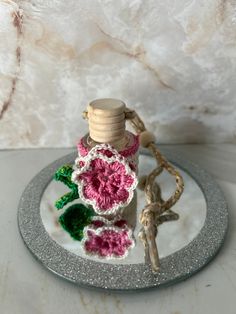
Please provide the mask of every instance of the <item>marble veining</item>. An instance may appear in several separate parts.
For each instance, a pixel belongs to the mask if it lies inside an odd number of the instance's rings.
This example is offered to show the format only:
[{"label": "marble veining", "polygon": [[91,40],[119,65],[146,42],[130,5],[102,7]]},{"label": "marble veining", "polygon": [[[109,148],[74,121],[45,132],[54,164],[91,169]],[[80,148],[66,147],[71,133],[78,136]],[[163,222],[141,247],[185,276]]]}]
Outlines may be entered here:
[{"label": "marble veining", "polygon": [[86,123],[82,120],[81,113],[90,100],[102,97],[115,97],[126,101],[129,106],[135,108],[147,123],[147,126],[155,132],[160,143],[213,142],[236,142],[235,80],[236,60],[236,19],[235,0],[205,0],[159,1],[152,0],[145,2],[140,0],[124,1],[97,1],[27,0],[0,0],[0,14],[1,18],[0,37],[0,148],[39,147],[72,147],[79,137],[85,133]]}]

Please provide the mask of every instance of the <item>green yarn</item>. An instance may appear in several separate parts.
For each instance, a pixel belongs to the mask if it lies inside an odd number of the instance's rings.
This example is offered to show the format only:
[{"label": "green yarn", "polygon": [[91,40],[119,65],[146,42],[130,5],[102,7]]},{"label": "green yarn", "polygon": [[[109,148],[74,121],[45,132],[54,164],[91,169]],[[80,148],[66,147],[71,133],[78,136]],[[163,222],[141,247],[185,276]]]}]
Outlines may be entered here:
[{"label": "green yarn", "polygon": [[84,227],[88,225],[91,221],[93,216],[94,216],[94,211],[91,209],[87,207],[82,204],[74,204],[67,208],[65,212],[59,217],[59,222],[63,228],[65,230],[76,240],[81,241],[83,237],[83,231]]},{"label": "green yarn", "polygon": [[[59,218],[59,222],[65,231],[66,230],[70,235],[73,239],[80,241],[83,237],[83,231],[84,227],[88,225],[91,221],[92,216],[94,215],[94,211],[87,207],[82,204],[74,204],[67,208],[63,214]],[[58,199],[55,203],[56,209],[61,209],[70,202],[74,201],[74,200],[79,198],[78,189],[76,183],[72,182],[71,178],[73,171],[73,166],[68,164],[60,167],[56,172],[54,176],[55,180],[63,183],[72,191],[67,193]]]},{"label": "green yarn", "polygon": [[71,202],[74,200],[79,198],[79,196],[77,186],[73,181],[72,183],[71,177],[73,170],[73,169],[72,165],[67,164],[69,165],[64,165],[59,168],[56,172],[54,176],[54,179],[63,183],[72,191],[67,193],[61,197],[55,202],[55,206],[57,209],[61,209],[70,202]]}]

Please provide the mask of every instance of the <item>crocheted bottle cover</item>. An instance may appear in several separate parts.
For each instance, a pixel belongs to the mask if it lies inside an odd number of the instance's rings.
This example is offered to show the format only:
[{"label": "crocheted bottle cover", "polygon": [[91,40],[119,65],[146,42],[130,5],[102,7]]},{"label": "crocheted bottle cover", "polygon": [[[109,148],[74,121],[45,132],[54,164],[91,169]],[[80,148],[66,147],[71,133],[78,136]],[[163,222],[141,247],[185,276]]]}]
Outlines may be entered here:
[{"label": "crocheted bottle cover", "polygon": [[[139,136],[132,133],[133,132],[125,131],[125,137],[127,138],[126,145],[123,149],[118,151],[119,154],[124,157],[128,161],[130,166],[132,170],[136,171],[137,174],[138,170],[138,160],[139,140]],[[77,145],[78,152],[79,156],[84,157],[88,154],[91,147],[89,143],[88,144],[89,134],[86,134],[85,136],[81,138]]]},{"label": "crocheted bottle cover", "polygon": [[[91,205],[98,216],[93,217],[92,223],[84,229],[84,236],[81,243],[83,249],[86,254],[95,256],[100,259],[121,258],[126,257],[129,251],[135,245],[132,228],[136,223],[136,194],[134,198],[134,191],[137,185],[138,181],[137,177],[138,167],[137,163],[138,159],[139,137],[130,132],[125,131],[126,145],[119,152],[108,144],[98,144],[91,148],[88,134],[81,139],[78,144],[78,157],[75,161],[75,170],[72,174],[72,181],[78,185],[78,192],[82,201],[87,205]],[[124,212],[124,216],[130,220],[130,223],[116,214]],[[112,221],[100,216],[115,217]]]},{"label": "crocheted bottle cover", "polygon": [[[137,166],[139,142],[138,136],[126,131],[127,143],[119,152],[108,144],[98,144],[91,148],[87,142],[87,135],[81,139],[78,145],[78,156],[73,167],[66,165],[58,169],[55,175],[55,179],[61,181],[69,187],[72,191],[59,199],[55,204],[58,209],[63,208],[74,196],[73,191],[76,186],[76,197],[83,201],[86,206],[79,204],[72,205],[60,216],[59,221],[64,230],[68,232],[73,239],[81,241],[82,248],[86,254],[94,256],[101,259],[122,258],[126,257],[128,253],[135,245],[133,234],[133,230],[136,223],[136,215],[137,197],[134,191],[138,183],[137,176]],[[90,209],[87,205],[91,206],[92,212]],[[118,213],[122,214],[122,218]],[[66,201],[64,200],[67,195]]]},{"label": "crocheted bottle cover", "polygon": [[[179,216],[170,209],[179,199],[183,192],[184,184],[182,176],[165,158],[158,149],[155,143],[155,136],[147,130],[142,120],[136,112],[127,108],[118,105],[119,110],[124,110],[125,119],[130,121],[137,134],[140,134],[140,141],[141,145],[149,150],[155,159],[157,164],[155,169],[148,175],[144,177],[142,187],[145,193],[146,200],[147,204],[142,211],[139,218],[142,228],[139,233],[139,237],[144,245],[146,258],[150,261],[152,270],[154,273],[158,272],[160,268],[160,264],[157,246],[155,239],[157,234],[157,229],[158,225],[166,221],[177,220]],[[175,178],[176,188],[173,194],[166,200],[162,199],[159,186],[155,180],[163,171],[167,171],[171,176]],[[93,102],[84,113],[84,117],[89,120],[95,115],[98,108],[98,116],[99,114],[99,106],[96,106]],[[113,116],[113,121],[115,121],[114,114]],[[113,132],[115,139],[116,133]],[[122,112],[118,113],[122,116]],[[108,100],[109,103],[112,100]],[[100,137],[98,141],[101,141]]]},{"label": "crocheted bottle cover", "polygon": [[[138,182],[137,177],[137,152],[139,144],[139,138],[131,133],[111,130],[114,139],[124,134],[133,139],[133,144],[118,151],[108,144],[98,144],[91,148],[88,144],[89,135],[81,139],[78,145],[78,157],[75,162],[74,170],[68,181],[63,177],[61,181],[68,185],[72,190],[71,194],[59,203],[63,205],[71,198],[79,196],[84,203],[92,207],[96,215],[89,217],[92,221],[84,230],[84,237],[82,241],[82,246],[86,254],[94,255],[100,258],[123,258],[134,245],[132,237],[132,230],[125,221],[118,226],[116,220],[122,209],[130,203],[132,199]],[[157,164],[156,168],[143,180],[143,189],[145,193],[147,204],[142,211],[140,215],[140,221],[143,227],[140,231],[139,236],[144,244],[145,251],[150,261],[153,272],[157,272],[160,267],[157,246],[155,240],[158,225],[164,222],[178,219],[178,215],[170,209],[179,199],[183,191],[184,185],[182,177],[176,169],[164,158],[155,145],[155,139],[152,133],[147,131],[144,124],[136,112],[126,108],[124,112],[121,116],[125,115],[125,118],[130,121],[140,138],[141,145],[149,150],[153,155],[156,160]],[[165,170],[174,177],[176,182],[176,190],[167,200],[163,200],[158,190],[160,190],[155,178]],[[94,135],[100,139],[101,132],[96,129],[93,124],[93,129]],[[73,194],[75,185],[71,185],[70,181],[78,186],[77,196]],[[100,216],[105,216],[116,215],[116,218],[112,220]],[[85,117],[89,117],[89,113],[85,113]],[[92,115],[94,109],[90,108]],[[120,110],[119,106],[115,108]]]}]

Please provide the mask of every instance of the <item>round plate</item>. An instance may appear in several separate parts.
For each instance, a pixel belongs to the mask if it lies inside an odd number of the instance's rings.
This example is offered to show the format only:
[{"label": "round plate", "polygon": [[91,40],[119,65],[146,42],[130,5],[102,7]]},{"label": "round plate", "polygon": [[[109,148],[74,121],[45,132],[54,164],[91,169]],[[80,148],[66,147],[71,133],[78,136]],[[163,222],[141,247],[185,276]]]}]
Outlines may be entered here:
[{"label": "round plate", "polygon": [[157,274],[153,274],[148,264],[143,261],[119,263],[109,263],[79,255],[68,249],[53,238],[46,229],[40,213],[41,200],[45,190],[51,181],[56,170],[62,165],[68,163],[73,163],[76,157],[76,153],[70,154],[54,162],[45,168],[35,176],[26,188],[21,198],[18,210],[18,223],[21,235],[25,243],[29,249],[40,262],[51,271],[64,278],[78,284],[86,286],[119,291],[133,291],[173,284],[190,276],[197,272],[211,260],[218,251],[222,244],[227,230],[228,220],[227,204],[219,187],[208,173],[197,165],[183,159],[167,150],[163,150],[164,155],[174,164],[187,173],[201,190],[205,198],[206,206],[206,214],[202,225],[198,232],[188,244],[177,250],[167,251],[160,260],[161,264],[161,271]]}]

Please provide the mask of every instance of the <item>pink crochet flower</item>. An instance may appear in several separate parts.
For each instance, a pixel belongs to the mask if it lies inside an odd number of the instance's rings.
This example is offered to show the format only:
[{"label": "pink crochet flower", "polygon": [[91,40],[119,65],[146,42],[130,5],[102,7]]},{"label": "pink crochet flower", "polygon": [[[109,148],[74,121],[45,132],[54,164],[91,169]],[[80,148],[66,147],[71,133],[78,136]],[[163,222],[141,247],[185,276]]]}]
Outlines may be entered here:
[{"label": "pink crochet flower", "polygon": [[90,226],[85,228],[85,233],[84,237],[82,241],[82,246],[86,254],[108,259],[113,258],[123,258],[127,256],[128,252],[134,245],[134,241],[132,235],[132,230],[127,227],[126,221],[123,220],[109,221],[100,217],[95,217]]},{"label": "pink crochet flower", "polygon": [[95,212],[102,215],[113,214],[118,211],[122,207],[127,206],[133,198],[133,192],[137,184],[137,178],[135,172],[130,167],[128,163],[117,151],[107,144],[101,144],[96,146],[84,157],[79,157],[76,161],[77,168],[72,175],[72,179],[78,186],[78,190],[80,197],[84,202],[93,206]]}]

